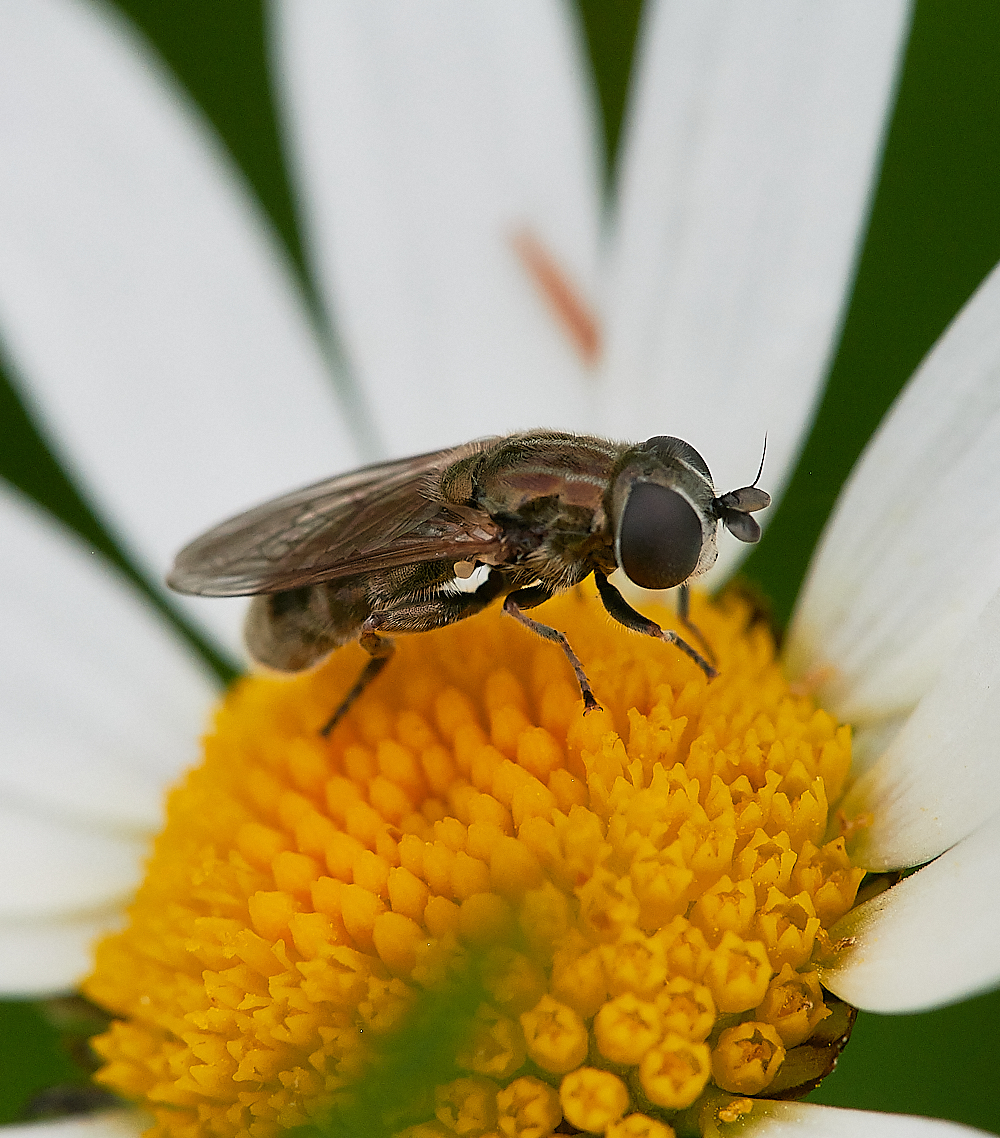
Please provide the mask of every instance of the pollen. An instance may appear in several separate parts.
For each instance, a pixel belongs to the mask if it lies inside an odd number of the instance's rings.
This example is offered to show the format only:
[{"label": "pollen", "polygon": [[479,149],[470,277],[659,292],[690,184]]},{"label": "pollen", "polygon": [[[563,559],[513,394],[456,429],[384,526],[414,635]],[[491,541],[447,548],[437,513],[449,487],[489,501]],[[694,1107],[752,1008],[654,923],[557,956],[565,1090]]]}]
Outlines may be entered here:
[{"label": "pollen", "polygon": [[694,600],[692,614],[719,665],[714,681],[671,646],[618,629],[587,585],[544,606],[544,619],[565,633],[582,661],[603,709],[586,715],[564,654],[497,611],[427,634],[400,638],[396,656],[327,738],[319,733],[367,659],[359,648],[343,648],[317,671],[292,679],[247,677],[230,690],[204,742],[204,760],[169,797],[167,818],[123,930],[101,942],[85,992],[118,1018],[94,1044],[104,1061],[98,1080],[152,1115],[154,1138],[268,1138],[290,1128],[408,1138],[546,1138],[555,1133],[602,1133],[612,1138],[670,1138],[770,1093],[793,1094],[818,1053],[844,1034],[814,966],[830,943],[826,930],[852,906],[861,877],[829,811],[839,798],[850,766],[850,732],[783,679],[771,634],[739,596]]}]

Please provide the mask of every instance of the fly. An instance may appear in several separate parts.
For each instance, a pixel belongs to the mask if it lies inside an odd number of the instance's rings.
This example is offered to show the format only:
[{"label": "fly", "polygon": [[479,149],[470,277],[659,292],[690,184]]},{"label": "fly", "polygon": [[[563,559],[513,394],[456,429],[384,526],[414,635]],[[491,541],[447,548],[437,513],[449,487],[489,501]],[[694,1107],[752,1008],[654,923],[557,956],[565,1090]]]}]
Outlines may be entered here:
[{"label": "fly", "polygon": [[599,706],[579,659],[562,633],[529,617],[526,613],[593,574],[604,608],[623,626],[675,645],[712,678],[715,667],[688,642],[635,611],[608,578],[618,568],[636,585],[650,589],[680,588],[680,620],[712,655],[688,616],[688,584],[714,565],[719,522],[744,543],[758,542],[761,530],[751,514],[770,505],[770,496],[754,484],[717,496],[706,461],[686,441],[664,435],[629,445],[583,435],[537,430],[474,441],[461,446],[370,466],[306,487],[246,512],[210,530],[180,551],[167,583],[178,592],[208,596],[253,596],[244,633],[252,659],[278,671],[297,672],[316,666],[338,647],[358,640],[371,659],[321,732],[327,735],[392,656],[391,634],[432,630],[472,616],[502,596],[504,610],[536,634],[559,644],[573,667],[587,712]]}]

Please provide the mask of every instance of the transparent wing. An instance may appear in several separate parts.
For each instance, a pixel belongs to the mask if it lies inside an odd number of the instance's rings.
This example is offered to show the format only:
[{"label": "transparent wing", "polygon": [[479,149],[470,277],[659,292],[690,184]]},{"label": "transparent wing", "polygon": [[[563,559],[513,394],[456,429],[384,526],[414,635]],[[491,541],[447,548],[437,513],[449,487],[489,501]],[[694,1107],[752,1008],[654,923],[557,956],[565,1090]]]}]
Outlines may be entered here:
[{"label": "transparent wing", "polygon": [[371,466],[308,486],[234,517],[200,536],[179,553],[167,583],[178,592],[210,596],[232,596],[270,593],[398,565],[441,558],[468,559],[498,551],[501,528],[482,510],[441,502],[436,490],[440,474],[458,459],[484,450],[495,440],[485,439],[454,448]]}]

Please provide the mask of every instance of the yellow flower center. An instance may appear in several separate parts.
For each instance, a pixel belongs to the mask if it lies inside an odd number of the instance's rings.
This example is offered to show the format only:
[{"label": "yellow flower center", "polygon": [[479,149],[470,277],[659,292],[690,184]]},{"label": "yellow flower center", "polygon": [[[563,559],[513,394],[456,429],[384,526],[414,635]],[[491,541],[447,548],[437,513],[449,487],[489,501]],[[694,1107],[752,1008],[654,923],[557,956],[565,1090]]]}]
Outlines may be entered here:
[{"label": "yellow flower center", "polygon": [[546,606],[545,619],[566,632],[605,708],[586,717],[563,654],[496,611],[436,632],[401,639],[393,662],[327,740],[318,730],[352,684],[363,660],[360,650],[342,649],[319,671],[290,681],[256,677],[237,683],[218,712],[202,763],[169,798],[168,816],[125,930],[102,942],[86,993],[121,1017],[95,1044],[105,1060],[99,1081],[154,1112],[157,1135],[267,1138],[282,1129],[318,1122],[332,1134],[537,1138],[578,1130],[623,1138],[699,1131],[709,1107],[716,1123],[754,1108],[749,1096],[810,1089],[849,1026],[810,965],[828,946],[825,930],[851,907],[863,871],[851,867],[842,838],[827,840],[828,804],[840,795],[850,762],[850,732],[785,684],[768,630],[735,595],[713,605],[696,597],[693,615],[715,652],[721,676],[712,682],[670,646],[623,632],[579,590]]}]

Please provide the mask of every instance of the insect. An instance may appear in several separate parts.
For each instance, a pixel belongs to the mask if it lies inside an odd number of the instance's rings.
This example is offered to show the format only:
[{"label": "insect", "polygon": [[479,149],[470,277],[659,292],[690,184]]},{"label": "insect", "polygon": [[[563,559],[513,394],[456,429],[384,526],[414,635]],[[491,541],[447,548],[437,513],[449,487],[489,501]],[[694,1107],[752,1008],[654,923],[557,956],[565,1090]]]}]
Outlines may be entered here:
[{"label": "insect", "polygon": [[574,670],[587,712],[599,707],[580,661],[563,634],[525,613],[593,574],[605,609],[623,626],[674,644],[713,678],[714,666],[685,640],[635,611],[608,578],[619,567],[634,584],[653,590],[680,586],[680,618],[710,657],[711,652],[688,616],[687,583],[705,572],[717,560],[716,537],[720,521],[742,542],[757,542],[761,530],[751,514],[770,505],[770,496],[753,484],[716,497],[708,465],[694,448],[680,439],[659,435],[636,445],[569,433],[537,430],[478,440],[455,448],[369,466],[295,491],[224,522],[189,544],[177,557],[167,583],[178,592],[210,596],[253,595],[245,627],[247,648],[258,664],[289,673],[314,667],[338,647],[357,640],[372,658],[322,731],[327,734],[393,655],[392,633],[428,631],[470,617],[502,596],[504,610],[532,631],[560,645]]}]

